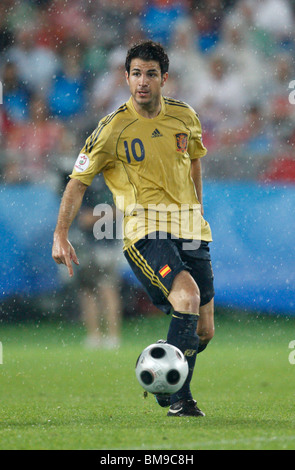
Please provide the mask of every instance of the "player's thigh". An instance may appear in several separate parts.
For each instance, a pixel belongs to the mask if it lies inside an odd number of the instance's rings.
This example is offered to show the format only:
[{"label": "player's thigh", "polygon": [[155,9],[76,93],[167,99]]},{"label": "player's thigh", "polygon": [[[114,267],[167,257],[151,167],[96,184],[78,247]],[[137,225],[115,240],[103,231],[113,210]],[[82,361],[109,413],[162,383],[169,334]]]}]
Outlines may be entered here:
[{"label": "player's thigh", "polygon": [[214,319],[214,297],[208,303],[200,307],[199,312],[199,316],[197,328],[197,333],[201,341],[205,342],[209,342],[213,338],[215,330]]}]

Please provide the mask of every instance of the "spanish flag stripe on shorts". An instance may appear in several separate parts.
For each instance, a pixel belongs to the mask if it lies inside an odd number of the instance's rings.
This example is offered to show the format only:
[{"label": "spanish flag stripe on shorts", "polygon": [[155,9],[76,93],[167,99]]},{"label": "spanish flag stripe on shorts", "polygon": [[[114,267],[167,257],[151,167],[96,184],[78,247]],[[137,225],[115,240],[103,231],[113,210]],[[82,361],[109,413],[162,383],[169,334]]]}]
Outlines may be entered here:
[{"label": "spanish flag stripe on shorts", "polygon": [[166,264],[164,267],[159,270],[160,275],[164,278],[165,276],[171,272],[171,268]]}]

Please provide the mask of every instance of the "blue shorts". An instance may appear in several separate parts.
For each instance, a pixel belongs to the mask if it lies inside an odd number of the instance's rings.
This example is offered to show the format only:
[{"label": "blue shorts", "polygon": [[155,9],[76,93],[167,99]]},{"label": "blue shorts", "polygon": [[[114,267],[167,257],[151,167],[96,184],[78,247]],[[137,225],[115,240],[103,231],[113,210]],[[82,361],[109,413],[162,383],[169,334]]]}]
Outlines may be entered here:
[{"label": "blue shorts", "polygon": [[189,271],[191,275],[196,282],[200,290],[201,306],[207,304],[214,296],[214,287],[213,282],[214,278],[211,261],[209,246],[208,242],[202,241],[196,241],[173,238],[170,234],[159,233],[149,234],[149,235],[141,239],[124,251],[125,256],[130,266],[137,278],[143,286],[155,306],[160,309],[166,314],[170,313],[171,305],[167,298],[170,292],[174,278],[180,272],[184,270]]}]

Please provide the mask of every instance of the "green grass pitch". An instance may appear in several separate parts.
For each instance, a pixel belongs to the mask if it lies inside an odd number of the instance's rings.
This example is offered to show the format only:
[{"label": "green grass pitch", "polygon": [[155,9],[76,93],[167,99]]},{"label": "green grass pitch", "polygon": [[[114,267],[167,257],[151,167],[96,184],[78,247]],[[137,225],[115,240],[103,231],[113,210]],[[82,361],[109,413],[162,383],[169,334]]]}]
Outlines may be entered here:
[{"label": "green grass pitch", "polygon": [[122,347],[118,351],[88,350],[83,347],[84,331],[82,325],[76,324],[42,322],[34,324],[4,325],[0,326],[0,339],[3,349],[3,362],[0,366],[0,449],[85,449],[154,450],[285,449],[295,449],[295,365],[289,362],[290,349],[288,344],[295,339],[295,318],[258,317],[251,315],[227,314],[223,312],[216,317],[216,335],[207,350],[198,356],[192,389],[200,407],[206,414],[206,418],[168,418],[165,410],[157,405],[153,396],[143,397],[143,390],[137,382],[134,371],[136,359],[144,347],[160,338],[165,338],[169,320],[164,316],[154,316],[144,319],[126,319],[123,328]]}]

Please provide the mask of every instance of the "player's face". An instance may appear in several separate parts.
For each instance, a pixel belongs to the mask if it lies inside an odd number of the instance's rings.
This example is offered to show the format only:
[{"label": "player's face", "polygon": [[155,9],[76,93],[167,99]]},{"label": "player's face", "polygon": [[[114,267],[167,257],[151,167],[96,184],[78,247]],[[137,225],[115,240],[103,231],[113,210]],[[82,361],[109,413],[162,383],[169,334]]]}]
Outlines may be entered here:
[{"label": "player's face", "polygon": [[165,73],[162,77],[160,66],[157,61],[144,61],[140,59],[132,59],[130,66],[130,74],[126,73],[126,79],[130,89],[131,94],[136,104],[140,108],[151,108],[159,106],[161,95],[161,89],[164,85],[168,77],[168,73]]}]

